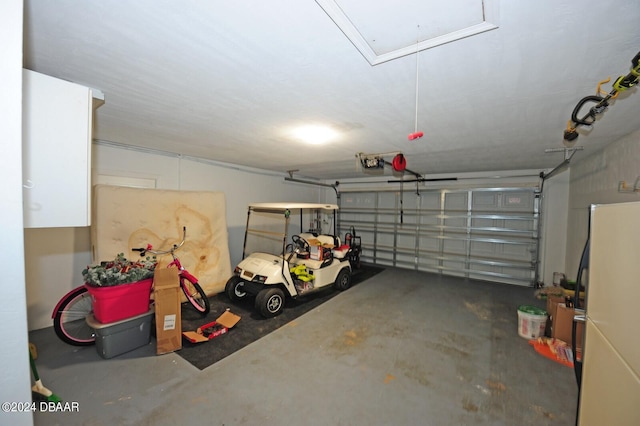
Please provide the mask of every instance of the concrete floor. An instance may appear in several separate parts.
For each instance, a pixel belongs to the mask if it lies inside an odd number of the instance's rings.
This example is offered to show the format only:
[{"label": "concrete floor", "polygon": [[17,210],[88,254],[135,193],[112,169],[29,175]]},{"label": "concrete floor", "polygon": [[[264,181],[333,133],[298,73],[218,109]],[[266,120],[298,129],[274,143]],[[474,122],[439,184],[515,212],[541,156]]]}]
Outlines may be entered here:
[{"label": "concrete floor", "polygon": [[177,354],[155,356],[155,343],[109,360],[100,359],[94,347],[78,348],[59,342],[51,328],[32,332],[29,340],[37,345],[39,357],[37,363],[43,383],[68,402],[78,402],[79,412],[34,414],[35,425],[167,425],[184,424],[227,425],[574,425],[577,391],[573,370],[540,356],[517,332],[517,305],[543,303],[533,298],[533,289],[447,277],[391,268],[343,293],[274,332],[200,372]]}]

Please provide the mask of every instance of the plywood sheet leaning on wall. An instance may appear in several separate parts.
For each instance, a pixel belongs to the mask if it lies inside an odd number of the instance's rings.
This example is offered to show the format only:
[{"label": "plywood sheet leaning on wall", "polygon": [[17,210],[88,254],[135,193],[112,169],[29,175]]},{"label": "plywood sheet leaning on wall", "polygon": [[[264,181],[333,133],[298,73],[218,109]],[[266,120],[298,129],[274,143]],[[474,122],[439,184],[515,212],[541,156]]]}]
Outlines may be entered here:
[{"label": "plywood sheet leaning on wall", "polygon": [[[184,267],[197,277],[201,286],[209,296],[223,291],[226,281],[231,275],[231,271],[226,220],[226,209],[224,192],[185,191],[135,188],[105,185],[95,185],[93,193],[93,200],[91,234],[92,253],[93,261],[98,262],[114,259],[118,253],[124,253],[125,257],[134,260],[139,254],[130,250],[135,247],[145,247],[150,243],[154,249],[164,250],[181,241],[183,227],[187,227],[187,236],[185,244],[176,252]],[[159,258],[159,267],[165,267],[171,260],[170,254]]]}]

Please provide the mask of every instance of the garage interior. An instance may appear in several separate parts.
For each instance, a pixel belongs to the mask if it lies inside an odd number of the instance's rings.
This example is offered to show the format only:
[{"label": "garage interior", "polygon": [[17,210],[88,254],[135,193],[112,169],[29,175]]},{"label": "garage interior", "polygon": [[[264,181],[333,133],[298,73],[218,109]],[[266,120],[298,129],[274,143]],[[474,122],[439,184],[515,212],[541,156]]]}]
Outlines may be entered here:
[{"label": "garage interior", "polygon": [[[574,424],[577,389],[573,370],[537,354],[517,333],[516,309],[519,304],[532,301],[532,289],[390,267],[246,347],[200,371],[176,353],[157,356],[153,343],[109,360],[102,359],[93,348],[75,348],[60,342],[49,328],[30,333],[42,352],[41,377],[57,393],[82,395],[79,413],[35,413],[35,424],[162,424],[207,422],[213,424],[276,424],[301,422],[312,425],[343,424],[418,424],[441,425],[468,424]],[[216,339],[235,337],[232,331],[205,344],[216,345]]]},{"label": "garage interior", "polygon": [[[535,290],[553,285],[555,272],[575,281],[590,230],[591,205],[640,202],[640,96],[633,80],[640,58],[640,5],[622,0],[590,1],[577,8],[569,1],[548,3],[482,0],[378,2],[374,5],[348,0],[157,4],[148,0],[119,5],[11,0],[0,7],[6,61],[0,68],[9,89],[0,103],[6,122],[1,134],[8,143],[0,172],[7,182],[7,207],[1,214],[8,227],[3,259],[11,287],[4,290],[1,312],[5,344],[0,358],[8,368],[2,380],[3,401],[30,400],[32,380],[27,359],[16,348],[36,343],[38,369],[44,384],[68,401],[79,401],[80,412],[1,413],[13,424],[167,424],[202,421],[213,424],[577,424],[578,387],[574,370],[539,355],[518,333],[518,305],[546,306]],[[248,203],[262,202],[336,203],[340,209],[335,225],[340,238],[355,232],[362,241],[362,263],[385,269],[206,369],[199,370],[177,354],[156,355],[155,342],[112,359],[102,359],[92,347],[75,347],[58,340],[52,330],[51,313],[60,297],[82,283],[82,269],[96,260],[96,231],[120,240],[113,227],[96,229],[95,186],[217,195],[223,200],[207,212],[223,225],[225,254],[219,258],[226,275],[242,260]],[[88,142],[81,147],[46,132],[31,146],[23,90],[32,73],[83,87],[89,94]],[[167,207],[134,206],[141,219],[111,203],[111,223],[131,222],[134,229],[149,226]],[[194,226],[211,222],[207,216],[177,209],[176,216]],[[210,297],[224,290],[224,277],[210,277]],[[307,226],[333,227],[332,219],[322,215]],[[615,26],[605,21],[615,9]],[[636,408],[625,419],[640,418]]]}]

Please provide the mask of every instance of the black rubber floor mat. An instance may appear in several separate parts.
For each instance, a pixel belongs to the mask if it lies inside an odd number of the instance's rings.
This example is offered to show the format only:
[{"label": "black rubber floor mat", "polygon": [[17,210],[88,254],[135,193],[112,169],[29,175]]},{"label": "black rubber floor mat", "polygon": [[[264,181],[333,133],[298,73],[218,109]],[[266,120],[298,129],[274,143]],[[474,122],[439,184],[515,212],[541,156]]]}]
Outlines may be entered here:
[{"label": "black rubber floor mat", "polygon": [[[254,302],[253,298],[234,303],[223,293],[210,297],[211,310],[207,317],[201,317],[189,306],[183,304],[182,315],[182,331],[196,330],[200,326],[216,320],[227,309],[242,318],[228,333],[214,338],[206,342],[194,344],[183,338],[183,348],[175,353],[201,370],[209,366],[288,323],[298,317],[341,293],[329,286],[327,289],[298,299],[288,299],[283,313],[276,317],[268,319],[262,317],[254,308]],[[363,266],[354,272],[352,279],[352,285],[356,285],[384,270],[384,268],[368,265]]]}]

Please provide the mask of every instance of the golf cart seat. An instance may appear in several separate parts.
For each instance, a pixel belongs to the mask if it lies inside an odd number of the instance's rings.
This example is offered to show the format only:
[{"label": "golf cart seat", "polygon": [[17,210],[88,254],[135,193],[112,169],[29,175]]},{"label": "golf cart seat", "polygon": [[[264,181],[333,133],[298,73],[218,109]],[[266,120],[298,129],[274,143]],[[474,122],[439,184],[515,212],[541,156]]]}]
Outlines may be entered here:
[{"label": "golf cart seat", "polygon": [[299,236],[305,240],[310,244],[321,245],[325,246],[338,247],[340,244],[340,238],[332,235],[325,234],[305,233],[301,233]]},{"label": "golf cart seat", "polygon": [[340,238],[336,236],[323,234],[316,237],[322,244],[328,247],[331,246],[331,250],[332,256],[339,259],[343,259],[347,254],[349,250],[349,246],[341,244]]},{"label": "golf cart seat", "polygon": [[349,246],[343,245],[339,246],[336,246],[333,250],[332,248],[332,253],[335,258],[342,259],[347,255],[349,250]]},{"label": "golf cart seat", "polygon": [[308,245],[308,254],[297,257],[302,258],[307,258],[313,261],[321,261],[320,268],[330,265],[333,258],[342,258],[345,256],[341,251],[337,257],[334,253],[334,249],[338,247],[336,244],[340,244],[338,238],[332,235],[325,234],[303,233],[298,236],[305,240]]},{"label": "golf cart seat", "polygon": [[324,234],[304,233],[299,236],[309,243],[310,246],[321,246],[325,248],[325,250],[330,250],[332,256],[336,258],[341,259],[345,257],[348,251],[348,247],[344,247],[341,245],[340,238],[334,235]]}]

